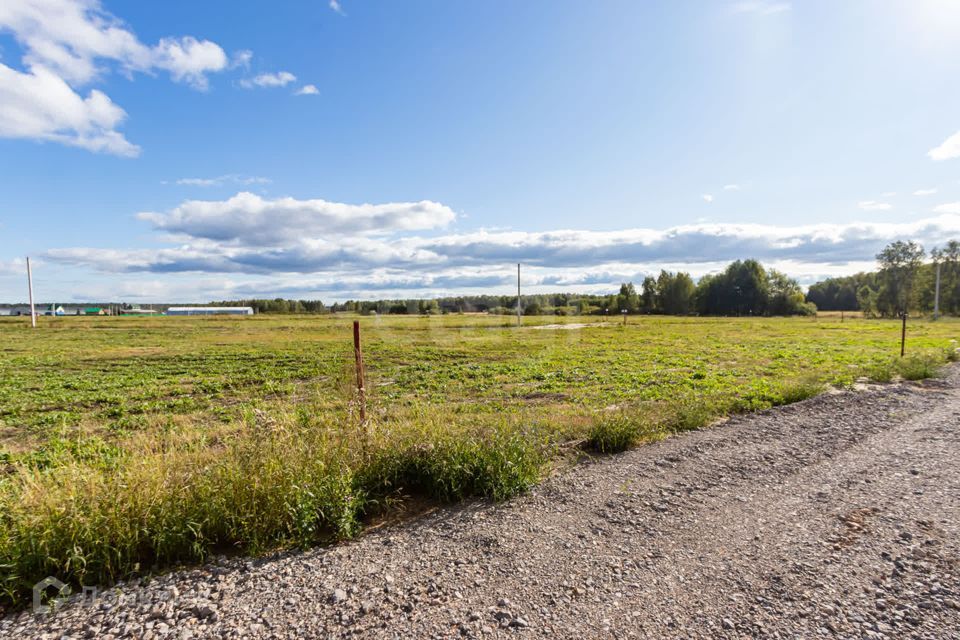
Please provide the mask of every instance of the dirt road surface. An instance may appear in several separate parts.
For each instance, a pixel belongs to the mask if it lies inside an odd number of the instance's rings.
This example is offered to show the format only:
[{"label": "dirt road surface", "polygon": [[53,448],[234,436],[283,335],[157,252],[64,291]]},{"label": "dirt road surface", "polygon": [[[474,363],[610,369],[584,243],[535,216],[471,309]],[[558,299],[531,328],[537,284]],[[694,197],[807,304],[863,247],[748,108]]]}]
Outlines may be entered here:
[{"label": "dirt road surface", "polygon": [[407,523],[371,532],[345,545],[260,560],[228,559],[201,568],[175,572],[142,584],[127,584],[87,604],[71,603],[51,614],[23,613],[0,621],[0,637],[179,638],[191,637],[362,638],[537,637],[566,638],[960,638],[960,369],[941,380],[825,395],[795,405],[733,419],[728,423],[581,465],[555,476],[527,495],[499,505],[476,503],[441,509]]}]

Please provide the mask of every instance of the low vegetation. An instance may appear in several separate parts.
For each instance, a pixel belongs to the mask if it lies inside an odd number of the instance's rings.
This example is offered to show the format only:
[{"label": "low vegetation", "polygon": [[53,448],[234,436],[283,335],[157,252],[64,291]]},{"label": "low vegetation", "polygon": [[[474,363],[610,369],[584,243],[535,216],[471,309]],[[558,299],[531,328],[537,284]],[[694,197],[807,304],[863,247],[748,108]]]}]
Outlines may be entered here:
[{"label": "low vegetation", "polygon": [[0,321],[0,588],[6,604],[23,602],[36,580],[51,574],[78,584],[98,584],[227,551],[260,552],[351,537],[370,519],[411,498],[453,501],[473,496],[503,499],[529,488],[559,461],[581,453],[621,451],[639,443],[705,425],[727,414],[762,409],[807,398],[829,385],[848,386],[860,379],[923,378],[956,355],[957,321],[912,323],[908,358],[898,359],[899,324],[891,321],[829,318],[631,318],[627,326],[595,317],[574,319],[580,329],[535,328],[533,318],[520,331],[494,316],[445,316],[363,319],[369,421],[360,425],[353,385],[350,316],[306,316],[235,318],[44,318],[36,332],[14,319]]}]

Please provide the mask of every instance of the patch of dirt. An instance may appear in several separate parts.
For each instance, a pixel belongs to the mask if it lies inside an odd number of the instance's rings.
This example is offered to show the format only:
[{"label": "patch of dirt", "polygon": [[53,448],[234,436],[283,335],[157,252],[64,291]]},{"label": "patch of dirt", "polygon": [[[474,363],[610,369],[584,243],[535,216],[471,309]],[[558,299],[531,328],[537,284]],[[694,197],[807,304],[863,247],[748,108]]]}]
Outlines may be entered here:
[{"label": "patch of dirt", "polygon": [[597,322],[595,323],[561,323],[538,325],[530,326],[529,329],[546,330],[573,330],[591,327],[605,326],[610,323],[604,322]]}]

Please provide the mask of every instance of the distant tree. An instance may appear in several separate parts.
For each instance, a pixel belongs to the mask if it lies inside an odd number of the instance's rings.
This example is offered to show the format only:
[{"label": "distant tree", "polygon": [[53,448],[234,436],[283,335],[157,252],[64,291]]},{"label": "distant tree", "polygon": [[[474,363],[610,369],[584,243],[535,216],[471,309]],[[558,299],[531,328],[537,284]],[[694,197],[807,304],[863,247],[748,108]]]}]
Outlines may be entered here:
[{"label": "distant tree", "polygon": [[796,280],[790,278],[786,275],[771,268],[767,271],[768,287],[768,297],[766,313],[770,315],[813,315],[816,311],[816,305],[811,302],[807,302],[803,292]]},{"label": "distant tree", "polygon": [[887,245],[876,257],[881,267],[879,275],[878,309],[885,315],[894,315],[908,310],[913,302],[914,285],[925,255],[924,247],[914,242],[897,241]]},{"label": "distant tree", "polygon": [[640,300],[638,295],[632,282],[627,283],[622,283],[616,302],[617,306],[617,311],[625,310],[629,313],[636,313],[639,309]]},{"label": "distant tree", "polygon": [[656,282],[657,300],[656,308],[666,314],[673,315],[685,315],[690,313],[693,309],[694,298],[696,287],[691,277],[687,273],[679,272],[675,274],[662,270]]},{"label": "distant tree", "polygon": [[960,310],[960,242],[951,239],[942,249],[935,249],[930,253],[935,265],[939,263],[941,270],[940,308],[943,313],[957,314]]},{"label": "distant tree", "polygon": [[810,286],[806,296],[806,300],[816,305],[818,309],[826,311],[855,311],[860,309],[857,297],[858,289],[874,279],[872,274],[861,273],[851,276],[830,278]]},{"label": "distant tree", "polygon": [[654,313],[658,311],[657,306],[657,281],[651,276],[646,276],[642,282],[641,291],[642,291],[640,304],[642,309],[645,313]]},{"label": "distant tree", "polygon": [[760,315],[766,313],[769,291],[769,285],[766,272],[761,264],[754,259],[732,262],[722,273],[711,276],[704,276],[698,284],[696,294],[696,307],[701,314],[720,315]]}]

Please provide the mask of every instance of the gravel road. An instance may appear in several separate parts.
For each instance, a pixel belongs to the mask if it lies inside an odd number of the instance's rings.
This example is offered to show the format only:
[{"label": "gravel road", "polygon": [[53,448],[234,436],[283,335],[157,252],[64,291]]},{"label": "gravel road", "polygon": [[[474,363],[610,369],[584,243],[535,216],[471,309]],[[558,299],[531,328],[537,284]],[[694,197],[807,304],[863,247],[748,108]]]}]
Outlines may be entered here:
[{"label": "gravel road", "polygon": [[51,614],[23,613],[0,621],[0,637],[179,638],[191,637],[320,638],[546,637],[569,638],[960,638],[960,369],[954,368],[947,379],[826,395],[786,407],[734,419],[724,424],[581,465],[551,478],[533,492],[504,504],[474,503],[439,510],[334,547],[259,560],[225,559],[202,568],[175,572],[142,584],[127,583],[89,603],[70,603]]}]

